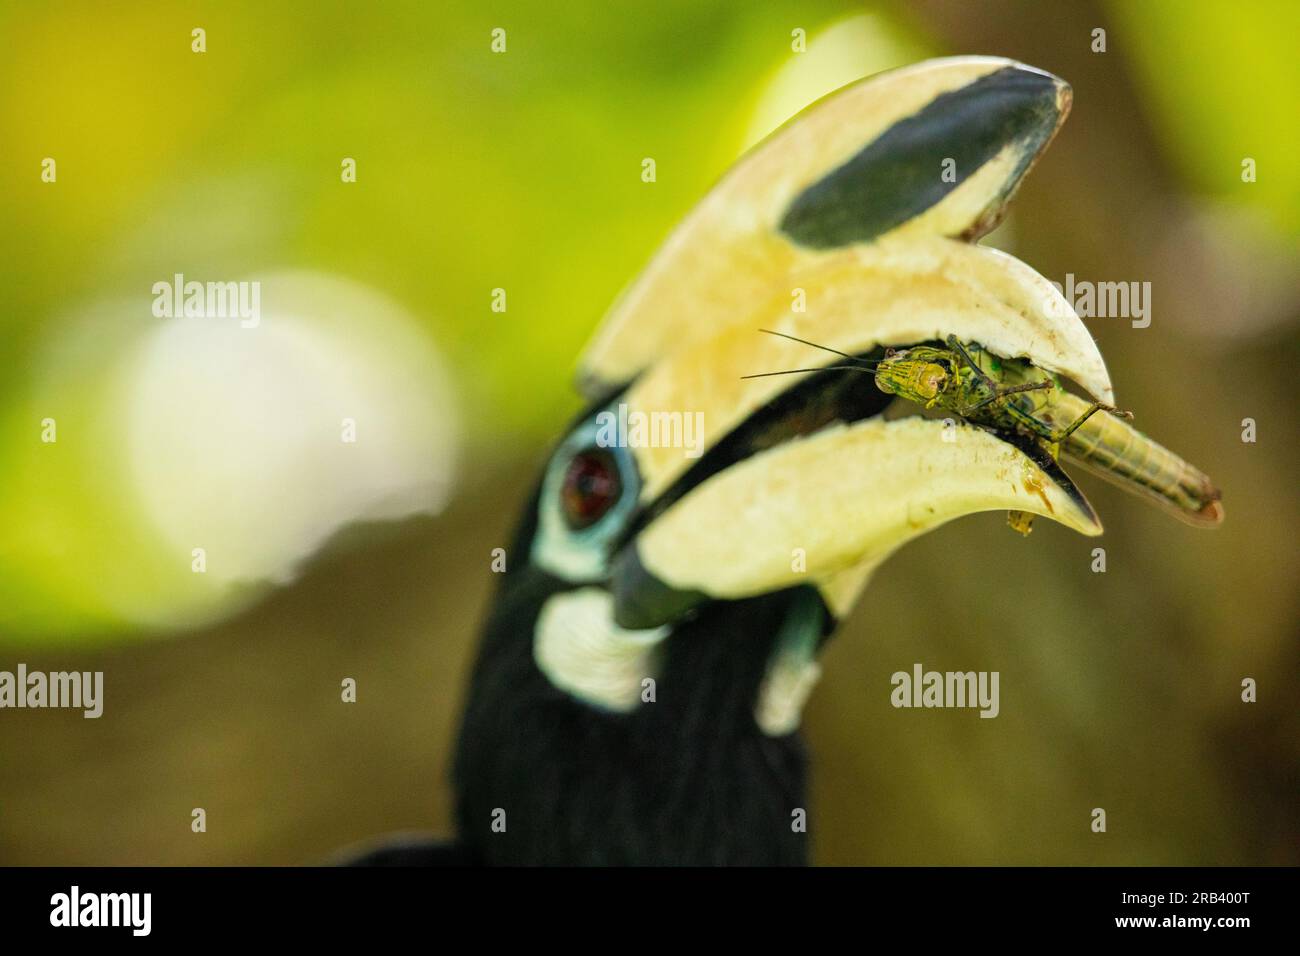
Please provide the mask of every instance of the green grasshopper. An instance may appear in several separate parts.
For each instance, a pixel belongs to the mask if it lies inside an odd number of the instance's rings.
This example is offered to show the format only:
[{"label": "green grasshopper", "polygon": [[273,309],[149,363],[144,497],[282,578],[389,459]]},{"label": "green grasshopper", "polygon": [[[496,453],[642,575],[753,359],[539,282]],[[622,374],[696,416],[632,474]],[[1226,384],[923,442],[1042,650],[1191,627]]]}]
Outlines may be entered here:
[{"label": "green grasshopper", "polygon": [[[1214,526],[1222,521],[1221,493],[1207,476],[1127,423],[1133,416],[1105,403],[1084,400],[1064,390],[1056,376],[1023,360],[1002,359],[975,343],[962,343],[950,334],[944,347],[921,345],[899,350],[887,349],[882,359],[874,363],[782,333],[761,330],[845,357],[853,364],[829,368],[873,372],[878,389],[930,408],[940,408],[996,432],[1017,434],[1035,440],[1054,459],[1060,455],[1131,492],[1144,493],[1182,520],[1198,526]],[[1011,526],[1027,535],[1030,525],[1029,516],[1011,512]]]}]

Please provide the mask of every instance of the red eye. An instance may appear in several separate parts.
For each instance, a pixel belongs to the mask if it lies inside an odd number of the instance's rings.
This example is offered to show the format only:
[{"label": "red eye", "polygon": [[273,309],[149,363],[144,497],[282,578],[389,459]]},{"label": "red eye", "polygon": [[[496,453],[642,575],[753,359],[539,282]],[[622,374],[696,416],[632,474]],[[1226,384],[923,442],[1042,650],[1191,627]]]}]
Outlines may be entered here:
[{"label": "red eye", "polygon": [[600,519],[620,497],[621,483],[616,462],[608,452],[594,448],[581,451],[571,460],[566,471],[561,492],[562,506],[565,519],[570,528],[578,530],[588,527]]}]

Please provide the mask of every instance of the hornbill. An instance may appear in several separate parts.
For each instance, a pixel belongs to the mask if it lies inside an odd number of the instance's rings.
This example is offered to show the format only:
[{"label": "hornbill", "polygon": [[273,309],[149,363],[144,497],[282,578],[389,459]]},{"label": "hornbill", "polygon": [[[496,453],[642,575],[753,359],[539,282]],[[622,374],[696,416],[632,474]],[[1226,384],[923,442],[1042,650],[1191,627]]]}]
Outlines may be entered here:
[{"label": "hornbill", "polygon": [[[609,311],[580,361],[580,387],[590,403],[557,444],[527,505],[485,626],[454,758],[457,838],[452,845],[396,844],[368,855],[367,863],[478,862],[497,864],[797,864],[807,861],[808,838],[796,821],[807,804],[805,755],[798,732],[801,709],[819,674],[818,652],[881,562],[902,544],[956,517],[989,509],[1037,513],[1090,536],[1102,531],[1093,509],[1051,456],[1011,435],[965,426],[949,441],[942,421],[917,416],[883,419],[889,397],[831,353],[758,332],[769,329],[862,359],[953,336],[1068,378],[1101,402],[1113,400],[1108,372],[1087,330],[1053,284],[1010,255],[975,244],[999,222],[1015,189],[1062,124],[1072,99],[1069,85],[1046,72],[993,56],[934,60],[858,81],[813,104],[744,156],[685,219]],[[698,454],[650,442],[600,440],[612,416],[688,415],[702,424]],[[796,365],[797,375],[741,378]]]}]

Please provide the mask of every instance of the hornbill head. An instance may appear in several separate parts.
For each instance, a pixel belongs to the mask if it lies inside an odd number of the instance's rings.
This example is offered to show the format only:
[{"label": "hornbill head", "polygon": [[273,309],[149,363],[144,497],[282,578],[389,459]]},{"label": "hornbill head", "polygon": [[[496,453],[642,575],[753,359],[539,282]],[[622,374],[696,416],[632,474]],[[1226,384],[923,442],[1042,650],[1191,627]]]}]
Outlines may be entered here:
[{"label": "hornbill head", "polygon": [[[557,445],[525,515],[486,628],[465,714],[454,773],[461,840],[486,861],[576,863],[788,863],[806,860],[804,761],[797,733],[800,710],[818,675],[817,652],[883,559],[906,542],[959,516],[989,509],[1034,512],[1092,536],[1102,529],[1091,507],[1049,456],[1006,435],[921,417],[882,418],[891,397],[835,354],[758,332],[766,328],[860,358],[956,336],[1066,376],[1100,400],[1111,401],[1109,376],[1089,333],[1052,284],[1011,256],[974,244],[1001,219],[1009,198],[1069,111],[1070,87],[1050,74],[1004,59],[972,57],[927,62],[850,85],[809,107],[745,156],[689,215],[606,316],[580,363],[580,383],[592,404]],[[796,374],[758,378],[741,376],[795,368]]]}]

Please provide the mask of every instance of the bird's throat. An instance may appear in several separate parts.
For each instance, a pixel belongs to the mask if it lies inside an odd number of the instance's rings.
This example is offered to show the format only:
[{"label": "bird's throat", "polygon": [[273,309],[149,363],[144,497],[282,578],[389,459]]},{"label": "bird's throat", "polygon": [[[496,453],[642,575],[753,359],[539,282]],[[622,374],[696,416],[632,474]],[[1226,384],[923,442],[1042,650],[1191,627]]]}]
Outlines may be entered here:
[{"label": "bird's throat", "polygon": [[[546,606],[567,586],[531,567],[508,577],[486,627],[461,730],[455,772],[460,837],[489,862],[529,864],[795,864],[807,859],[805,760],[798,734],[771,735],[758,725],[755,710],[775,652],[789,644],[789,615],[809,613],[808,591],[788,591],[708,606],[655,643],[655,675],[649,688],[638,678],[635,704],[624,710],[596,707],[556,685],[538,665],[533,636]],[[638,664],[610,670],[625,706]]]}]

